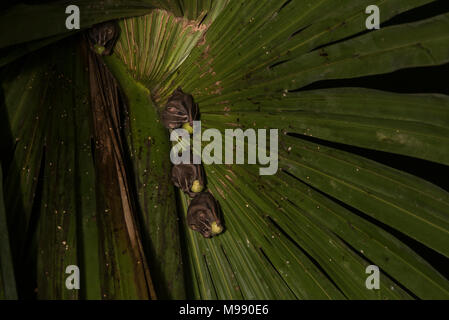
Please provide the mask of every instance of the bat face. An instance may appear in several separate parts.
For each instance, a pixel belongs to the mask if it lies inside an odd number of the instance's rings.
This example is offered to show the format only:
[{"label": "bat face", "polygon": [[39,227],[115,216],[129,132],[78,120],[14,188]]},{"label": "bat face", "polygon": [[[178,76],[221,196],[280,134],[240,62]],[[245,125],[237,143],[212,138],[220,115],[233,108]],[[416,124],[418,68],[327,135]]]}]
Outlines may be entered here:
[{"label": "bat face", "polygon": [[193,126],[193,121],[197,119],[198,115],[198,107],[195,103],[192,96],[184,93],[181,88],[177,88],[170,97],[162,114],[162,121],[165,127],[169,129],[173,129],[181,127],[183,124],[188,123]]},{"label": "bat face", "polygon": [[87,35],[89,40],[90,48],[95,52],[101,55],[110,55],[116,42],[118,38],[120,29],[115,21],[110,21],[101,23],[94,26],[88,30]]},{"label": "bat face", "polygon": [[205,183],[205,177],[203,169],[201,165],[195,164],[179,164],[172,167],[172,181],[176,187],[180,188],[183,192],[187,194],[192,198],[198,195],[204,187]]},{"label": "bat face", "polygon": [[187,222],[190,228],[195,231],[201,233],[203,237],[208,238],[217,235],[223,231],[223,227],[221,221],[219,217],[219,209],[216,201],[214,197],[208,192],[203,192],[193,198],[188,209],[187,218]]}]

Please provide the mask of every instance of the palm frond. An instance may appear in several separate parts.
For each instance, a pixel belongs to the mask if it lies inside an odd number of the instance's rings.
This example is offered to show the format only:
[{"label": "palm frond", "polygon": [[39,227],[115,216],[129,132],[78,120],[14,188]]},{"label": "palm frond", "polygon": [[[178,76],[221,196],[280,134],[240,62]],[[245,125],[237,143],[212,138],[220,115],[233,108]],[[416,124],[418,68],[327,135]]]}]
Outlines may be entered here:
[{"label": "palm frond", "polygon": [[[92,299],[126,299],[147,298],[153,296],[150,279],[146,270],[146,258],[141,256],[135,228],[127,215],[120,184],[122,171],[116,171],[114,162],[109,162],[113,167],[95,165],[96,161],[114,156],[104,151],[108,142],[104,139],[92,140],[93,133],[90,122],[93,116],[89,99],[88,79],[78,41],[69,38],[65,43],[65,50],[55,50],[51,47],[27,59],[25,64],[9,65],[2,82],[5,93],[6,110],[11,128],[10,136],[15,137],[15,143],[12,147],[12,158],[4,164],[5,176],[5,196],[8,200],[6,204],[13,248],[16,270],[31,270],[30,279],[25,284],[19,283],[21,290],[36,290],[38,298],[49,299],[86,297]],[[64,272],[68,265],[78,265],[82,275],[83,291],[67,290],[65,282],[68,275]],[[37,287],[31,288],[22,288],[33,284]]]},{"label": "palm frond", "polygon": [[[146,299],[150,298],[237,299],[449,299],[449,279],[417,249],[417,245],[444,259],[449,258],[449,191],[407,171],[358,154],[353,147],[432,162],[448,168],[449,102],[447,94],[398,93],[356,87],[315,89],[309,86],[327,80],[354,79],[412,68],[443,65],[449,63],[449,15],[445,13],[401,24],[390,23],[395,17],[438,1],[430,0],[356,0],[229,1],[115,0],[93,5],[88,1],[81,0],[72,2],[82,8],[82,29],[106,20],[118,19],[121,32],[112,56],[101,58],[88,51],[80,36],[69,37],[61,13],[66,2],[15,6],[0,15],[0,26],[17,26],[27,15],[34,17],[24,24],[36,28],[15,28],[0,40],[4,100],[2,168],[0,195],[0,298],[31,297],[54,299]],[[169,134],[160,121],[159,112],[177,87],[193,95],[199,105],[203,129],[279,129],[279,170],[274,176],[259,176],[259,165],[205,164],[208,189],[221,204],[225,233],[207,240],[187,226],[186,219],[190,198],[174,188],[170,180]],[[82,290],[65,290],[65,266],[78,265],[82,271]],[[366,6],[379,5],[383,27],[372,32],[365,29]],[[381,269],[380,290],[366,290],[366,267],[375,264]],[[34,270],[30,276],[14,280],[11,260],[17,275],[23,270]]]}]

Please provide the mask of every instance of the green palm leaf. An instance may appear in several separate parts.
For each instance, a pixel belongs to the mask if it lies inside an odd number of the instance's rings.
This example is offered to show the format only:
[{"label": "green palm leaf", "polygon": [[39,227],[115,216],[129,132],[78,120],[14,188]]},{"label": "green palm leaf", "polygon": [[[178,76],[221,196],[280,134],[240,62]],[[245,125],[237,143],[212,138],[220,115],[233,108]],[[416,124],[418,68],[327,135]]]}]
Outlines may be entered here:
[{"label": "green palm leaf", "polygon": [[205,112],[215,113],[211,117],[219,119],[226,119],[226,122],[237,124],[243,127],[251,127],[254,120],[260,127],[271,126],[286,131],[336,142],[367,148],[401,154],[445,164],[449,161],[448,149],[439,147],[448,144],[449,130],[448,132],[449,119],[447,113],[449,102],[447,96],[434,94],[430,95],[408,95],[357,88],[343,88],[287,93],[281,98],[257,98],[250,101],[238,101],[230,105],[231,113],[223,111],[222,105],[210,105]]}]

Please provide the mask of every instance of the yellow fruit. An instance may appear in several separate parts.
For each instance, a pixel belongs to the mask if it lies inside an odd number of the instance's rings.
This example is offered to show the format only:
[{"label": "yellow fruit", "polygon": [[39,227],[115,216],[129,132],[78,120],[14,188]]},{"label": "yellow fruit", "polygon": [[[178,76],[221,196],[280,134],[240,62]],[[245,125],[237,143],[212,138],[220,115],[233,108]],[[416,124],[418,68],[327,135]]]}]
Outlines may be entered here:
[{"label": "yellow fruit", "polygon": [[189,126],[191,125],[187,122],[188,123],[184,123],[182,127],[184,129],[190,134],[193,134],[193,130],[192,126]]},{"label": "yellow fruit", "polygon": [[96,52],[100,55],[104,52],[105,48],[106,47],[96,44],[94,47]]},{"label": "yellow fruit", "polygon": [[196,193],[198,193],[202,191],[203,190],[203,186],[201,185],[199,180],[195,180],[192,185],[191,190]]},{"label": "yellow fruit", "polygon": [[211,223],[211,227],[212,235],[216,235],[220,234],[223,230],[223,227],[219,226],[216,221],[215,221]]}]

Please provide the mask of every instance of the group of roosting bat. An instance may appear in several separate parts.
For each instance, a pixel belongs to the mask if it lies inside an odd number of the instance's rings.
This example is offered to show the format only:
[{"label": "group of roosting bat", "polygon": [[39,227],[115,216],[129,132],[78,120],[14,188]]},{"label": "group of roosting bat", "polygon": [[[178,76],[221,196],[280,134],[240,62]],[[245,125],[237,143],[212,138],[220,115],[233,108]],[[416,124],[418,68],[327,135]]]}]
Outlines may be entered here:
[{"label": "group of roosting bat", "polygon": [[[184,164],[173,165],[172,172],[172,180],[174,184],[192,198],[188,209],[187,218],[187,222],[190,228],[202,234],[206,239],[219,234],[223,231],[223,226],[220,217],[220,212],[218,203],[211,193],[202,191],[205,187],[205,175],[203,167],[197,164]],[[199,115],[198,105],[194,101],[192,96],[184,93],[181,88],[177,88],[169,99],[162,113],[162,121],[167,129],[174,129],[182,127],[188,129],[189,133],[192,133],[193,121],[197,120]],[[87,31],[87,36],[91,49],[99,55],[110,55],[121,31],[116,21],[108,21],[94,26]]]},{"label": "group of roosting bat", "polygon": [[[220,218],[219,206],[216,200],[210,192],[203,192],[206,182],[204,170],[201,164],[180,163],[172,166],[172,180],[173,184],[187,194],[191,199],[187,214],[187,222],[190,228],[201,233],[203,237],[208,238],[219,234],[223,231],[223,227]],[[170,97],[162,113],[162,121],[166,128],[170,129],[185,128],[190,134],[192,131],[193,121],[198,120],[199,111],[198,106],[194,101],[192,96],[183,92],[181,88],[177,88]]]}]

